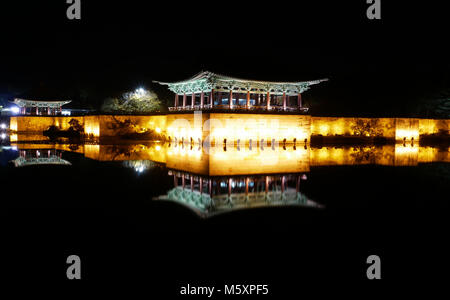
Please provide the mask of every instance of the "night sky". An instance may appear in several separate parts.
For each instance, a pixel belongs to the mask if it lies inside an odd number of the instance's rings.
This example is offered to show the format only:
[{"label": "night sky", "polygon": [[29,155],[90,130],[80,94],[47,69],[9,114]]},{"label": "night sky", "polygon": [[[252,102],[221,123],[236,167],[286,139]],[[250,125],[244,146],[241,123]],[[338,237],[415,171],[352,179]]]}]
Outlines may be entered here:
[{"label": "night sky", "polygon": [[41,4],[36,1],[21,1],[12,6],[0,5],[0,99],[4,104],[15,96],[50,97],[63,97],[73,99],[73,107],[98,108],[104,99],[141,86],[155,90],[164,101],[172,101],[172,95],[163,87],[153,85],[151,80],[172,81],[185,79],[203,70],[207,70],[241,78],[287,81],[309,80],[327,77],[330,81],[315,87],[303,95],[314,115],[417,116],[420,112],[419,101],[433,98],[449,90],[450,64],[446,42],[448,38],[448,20],[443,7],[408,2],[394,4],[389,1],[382,1],[382,20],[368,20],[366,16],[366,0],[352,1],[278,1],[274,2],[250,1],[235,1],[200,3],[176,3],[172,1],[94,1],[82,1],[82,20],[67,20],[66,15],[67,4],[62,0]]}]

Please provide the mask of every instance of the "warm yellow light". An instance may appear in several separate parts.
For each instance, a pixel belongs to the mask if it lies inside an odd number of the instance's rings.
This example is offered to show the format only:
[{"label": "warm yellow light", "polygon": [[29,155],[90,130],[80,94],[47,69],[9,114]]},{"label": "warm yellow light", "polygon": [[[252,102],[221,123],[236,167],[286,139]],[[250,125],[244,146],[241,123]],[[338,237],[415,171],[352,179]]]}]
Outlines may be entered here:
[{"label": "warm yellow light", "polygon": [[157,127],[155,130],[158,134],[161,133],[161,128]]},{"label": "warm yellow light", "polygon": [[10,130],[13,131],[17,131],[18,126],[17,123],[17,117],[12,117],[10,120]]}]

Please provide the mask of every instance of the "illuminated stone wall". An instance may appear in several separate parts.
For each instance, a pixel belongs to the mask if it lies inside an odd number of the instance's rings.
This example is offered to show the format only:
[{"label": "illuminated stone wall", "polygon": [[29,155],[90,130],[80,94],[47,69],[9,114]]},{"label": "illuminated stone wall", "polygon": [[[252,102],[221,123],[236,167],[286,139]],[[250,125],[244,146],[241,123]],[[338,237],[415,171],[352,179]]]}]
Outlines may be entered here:
[{"label": "illuminated stone wall", "polygon": [[292,143],[294,139],[298,142],[302,142],[306,139],[309,143],[310,131],[310,116],[297,115],[242,114],[222,113],[204,113],[200,114],[175,114],[167,116],[167,135],[178,141],[184,140],[190,142],[191,137],[196,144],[200,138],[203,141],[208,139],[212,142],[220,144],[226,139],[228,144],[235,144],[239,139],[241,143],[249,143],[250,139],[254,143],[263,140],[270,143],[273,139],[278,142],[282,142],[285,138],[287,143]]},{"label": "illuminated stone wall", "polygon": [[167,121],[166,119],[167,128],[166,132],[168,137],[169,137],[174,141],[176,137],[178,142],[183,141],[190,142],[191,137],[196,144],[199,138],[203,141],[209,136],[209,121],[207,121],[210,117],[210,113],[200,113],[194,114],[190,114],[173,114],[167,115]]},{"label": "illuminated stone wall", "polygon": [[225,138],[231,144],[239,140],[243,143],[248,143],[250,139],[254,142],[263,140],[269,143],[274,139],[278,142],[282,142],[285,138],[287,143],[292,143],[294,139],[298,142],[309,141],[311,135],[334,136],[353,136],[362,123],[372,122],[376,135],[398,140],[417,141],[420,135],[448,132],[450,127],[450,120],[417,119],[409,118],[378,118],[374,119],[366,118],[314,117],[303,115],[240,114],[224,113],[191,113],[187,114],[178,114],[143,116],[114,116],[108,115],[75,117],[69,116],[29,116],[11,117],[10,124],[10,129],[15,132],[22,133],[41,133],[53,125],[62,130],[69,129],[69,120],[76,119],[84,126],[86,135],[96,138],[117,136],[117,134],[111,125],[115,122],[130,120],[138,132],[150,129],[179,141],[183,139],[188,143],[192,139],[195,144],[198,140],[205,141],[208,137],[218,143],[222,144]]},{"label": "illuminated stone wall", "polygon": [[420,135],[437,133],[441,131],[448,132],[450,127],[450,120],[419,119],[415,118],[358,118],[324,117],[311,117],[311,135],[334,136],[351,136],[355,135],[355,130],[358,126],[358,120],[360,121],[367,122],[374,121],[376,125],[376,130],[374,131],[380,132],[383,137],[388,138],[411,141],[412,139],[417,141]]},{"label": "illuminated stone wall", "polygon": [[422,135],[429,134],[433,134],[441,132],[447,132],[448,134],[450,127],[450,120],[448,119],[418,119],[419,125],[419,134]]},{"label": "illuminated stone wall", "polygon": [[395,136],[396,140],[404,140],[409,141],[413,140],[418,141],[419,137],[419,121],[418,119],[408,118],[397,118],[395,119],[396,125],[396,132],[395,130],[396,135]]},{"label": "illuminated stone wall", "polygon": [[375,120],[376,126],[376,130],[380,132],[383,137],[390,138],[395,138],[395,119],[391,118],[379,118],[375,119],[369,118],[355,118],[333,117],[311,117],[311,135],[334,136],[338,135],[347,136],[353,136],[358,127],[358,121],[369,122],[372,120]]},{"label": "illuminated stone wall", "polygon": [[84,119],[84,124],[85,135],[86,133],[88,137],[93,138],[99,138],[100,136],[100,127],[99,116],[85,116]]},{"label": "illuminated stone wall", "polygon": [[116,120],[122,122],[128,119],[135,125],[138,130],[150,129],[161,132],[165,131],[166,123],[166,115],[144,116],[119,116],[102,115],[98,116],[29,116],[11,117],[10,124],[10,130],[21,133],[41,133],[53,125],[57,127],[61,130],[66,130],[70,128],[70,120],[74,119],[78,120],[85,129],[85,133],[94,137],[107,136],[115,136],[116,134],[110,125]]},{"label": "illuminated stone wall", "polygon": [[247,143],[250,139],[254,142],[263,140],[269,142],[274,140],[281,143],[285,138],[287,143],[292,143],[294,139],[298,142],[302,142],[306,139],[309,143],[311,122],[311,117],[304,115],[275,115],[263,114],[259,115],[255,114],[231,114],[216,113],[211,114],[210,131],[211,137],[220,143],[225,139],[232,141],[240,140]]},{"label": "illuminated stone wall", "polygon": [[166,115],[140,116],[123,116],[103,115],[99,115],[101,116],[96,116],[99,128],[99,132],[101,137],[106,137],[115,136],[116,132],[113,130],[111,125],[118,122],[123,122],[129,119],[135,127],[137,132],[141,132],[145,131],[149,129],[156,131],[159,133],[164,133],[166,126]]},{"label": "illuminated stone wall", "polygon": [[37,133],[42,132],[46,130],[53,125],[57,127],[62,130],[66,130],[71,126],[67,123],[72,119],[76,119],[82,124],[84,124],[84,117],[67,117],[63,116],[59,117],[51,116],[22,116],[18,117],[11,117],[10,124],[10,129],[17,132],[22,133]]}]

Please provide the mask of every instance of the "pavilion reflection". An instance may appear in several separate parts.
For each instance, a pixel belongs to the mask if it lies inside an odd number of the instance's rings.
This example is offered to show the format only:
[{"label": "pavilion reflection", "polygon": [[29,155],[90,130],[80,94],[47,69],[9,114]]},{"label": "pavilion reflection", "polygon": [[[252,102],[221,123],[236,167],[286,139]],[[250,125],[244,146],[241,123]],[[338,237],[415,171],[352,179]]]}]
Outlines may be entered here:
[{"label": "pavilion reflection", "polygon": [[169,170],[169,175],[173,176],[174,184],[174,188],[169,190],[167,194],[155,198],[155,199],[175,202],[186,206],[202,217],[210,217],[222,213],[245,209],[268,207],[294,206],[305,207],[323,208],[323,206],[309,199],[300,192],[301,181],[307,179],[305,174],[255,175],[249,176],[218,176],[214,177],[206,176],[201,176],[186,172],[181,172],[174,170]]},{"label": "pavilion reflection", "polygon": [[69,161],[62,159],[62,151],[54,149],[19,149],[19,156],[13,160],[14,167],[20,167],[42,165],[72,165]]}]

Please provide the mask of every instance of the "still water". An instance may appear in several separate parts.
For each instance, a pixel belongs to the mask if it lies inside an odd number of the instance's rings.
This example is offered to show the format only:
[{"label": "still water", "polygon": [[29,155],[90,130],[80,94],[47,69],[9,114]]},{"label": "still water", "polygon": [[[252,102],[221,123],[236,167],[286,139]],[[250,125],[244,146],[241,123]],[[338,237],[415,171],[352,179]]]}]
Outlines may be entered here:
[{"label": "still water", "polygon": [[202,220],[208,219],[221,224],[259,224],[276,220],[273,227],[282,229],[287,224],[293,224],[318,215],[337,215],[360,209],[382,210],[386,213],[395,208],[404,210],[443,207],[448,207],[449,181],[450,152],[448,147],[422,147],[416,144],[402,144],[378,146],[347,146],[311,147],[307,145],[296,145],[264,147],[257,145],[238,145],[206,149],[193,145],[149,143],[131,143],[112,145],[84,144],[54,144],[42,141],[38,143],[21,143],[5,145],[1,147],[0,158],[3,189],[13,189],[18,201],[7,203],[15,207],[94,207],[132,224],[139,229],[186,229],[192,226],[201,228]]},{"label": "still water", "polygon": [[[324,278],[335,279],[365,278],[367,256],[375,253],[383,257],[383,277],[416,279],[417,257],[423,258],[422,270],[441,264],[448,233],[450,181],[449,147],[422,147],[416,144],[373,146],[311,147],[307,145],[267,147],[240,145],[207,149],[178,144],[134,143],[110,145],[86,144],[53,144],[43,141],[38,143],[3,144],[0,151],[0,224],[5,234],[11,236],[7,245],[21,245],[13,250],[15,257],[27,257],[39,251],[39,268],[46,269],[57,279],[65,272],[67,255],[79,253],[83,258],[88,279],[101,280],[128,279],[134,282],[142,279],[138,270],[159,278],[152,288],[160,288],[162,292],[175,289],[170,285],[186,278],[258,278],[285,291],[297,289],[299,282],[322,282]],[[29,266],[29,259],[12,261],[20,279]],[[422,272],[429,278],[433,278],[433,272]]]}]

